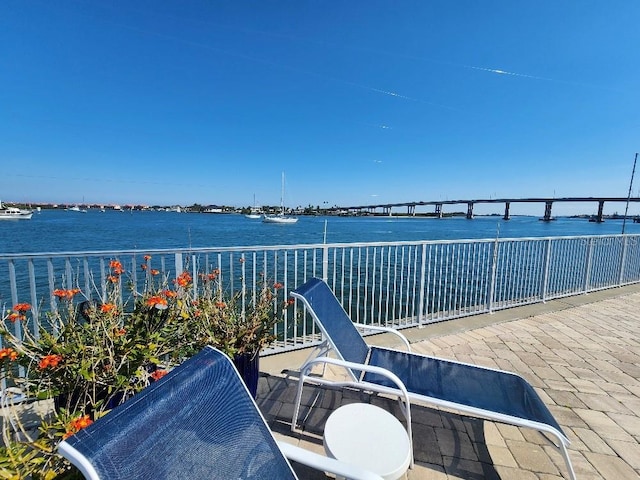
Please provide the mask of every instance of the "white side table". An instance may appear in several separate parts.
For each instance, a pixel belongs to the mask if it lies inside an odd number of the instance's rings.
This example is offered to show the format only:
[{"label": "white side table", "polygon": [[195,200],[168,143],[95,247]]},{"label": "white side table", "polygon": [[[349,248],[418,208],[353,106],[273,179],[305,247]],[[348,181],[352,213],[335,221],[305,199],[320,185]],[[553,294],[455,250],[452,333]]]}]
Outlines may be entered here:
[{"label": "white side table", "polygon": [[396,480],[405,474],[411,462],[412,449],[407,432],[398,419],[388,412],[374,405],[362,403],[354,403],[340,407],[331,414],[325,424],[323,440],[326,454],[338,460],[356,465],[378,474],[387,480]]}]

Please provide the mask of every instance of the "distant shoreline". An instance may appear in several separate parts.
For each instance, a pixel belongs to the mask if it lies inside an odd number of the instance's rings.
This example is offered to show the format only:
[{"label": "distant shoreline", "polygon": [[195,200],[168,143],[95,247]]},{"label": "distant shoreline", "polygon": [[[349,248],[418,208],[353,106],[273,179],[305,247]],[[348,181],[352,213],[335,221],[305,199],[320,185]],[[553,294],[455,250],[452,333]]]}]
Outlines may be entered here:
[{"label": "distant shoreline", "polygon": [[[155,205],[151,206],[138,204],[119,205],[115,204],[93,204],[39,203],[3,202],[3,205],[25,209],[56,210],[67,210],[73,207],[79,207],[86,210],[105,211],[109,210],[118,211],[179,211],[183,213],[230,214],[249,214],[254,207],[238,207],[215,205],[206,205],[194,204],[190,206],[172,205]],[[360,211],[354,212],[346,211],[338,207],[328,208],[319,208],[307,207],[303,209],[288,209],[287,214],[299,216],[330,216],[353,217],[402,218],[466,218],[467,213],[463,211],[453,212],[444,212],[439,216],[434,212],[418,212],[411,214],[393,212],[389,213]],[[553,216],[552,219],[561,218],[570,218],[594,220],[598,217],[593,214],[582,213],[584,214],[562,215]],[[609,220],[624,220],[625,216],[615,213],[602,215],[602,221]],[[262,206],[262,213],[267,214],[279,213],[280,206]],[[544,215],[526,214],[510,214],[510,218],[521,217],[542,218]],[[488,214],[474,214],[473,217],[492,217],[503,218],[503,213],[492,213]],[[627,215],[627,220],[640,219],[637,215]]]}]

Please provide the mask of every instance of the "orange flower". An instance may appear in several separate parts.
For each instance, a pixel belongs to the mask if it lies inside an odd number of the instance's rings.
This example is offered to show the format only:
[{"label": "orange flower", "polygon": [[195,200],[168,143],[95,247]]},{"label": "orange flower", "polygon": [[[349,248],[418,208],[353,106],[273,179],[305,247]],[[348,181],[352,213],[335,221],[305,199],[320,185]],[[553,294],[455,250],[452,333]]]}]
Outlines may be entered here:
[{"label": "orange flower", "polygon": [[150,273],[154,276],[159,274],[160,273],[159,270],[155,269],[151,269]]},{"label": "orange flower", "polygon": [[70,421],[66,432],[63,436],[63,440],[94,423],[89,416],[85,414],[85,416],[78,417]]},{"label": "orange flower", "polygon": [[126,334],[126,330],[125,328],[121,328],[121,329],[115,331],[115,335],[117,336],[121,336]]},{"label": "orange flower", "polygon": [[53,354],[52,354],[44,356],[41,361],[39,363],[39,368],[42,369],[49,368],[47,367],[55,368],[59,363],[62,359],[62,356]]},{"label": "orange flower", "polygon": [[110,281],[112,283],[117,283],[118,281],[118,277],[116,276],[111,275],[107,277],[108,281]]},{"label": "orange flower", "polygon": [[141,269],[143,270],[147,270],[147,268],[148,268],[146,264],[141,264]]},{"label": "orange flower", "polygon": [[71,301],[74,296],[75,295],[80,292],[80,289],[56,289],[53,291],[53,295],[61,299],[67,300]]},{"label": "orange flower", "polygon": [[31,309],[31,305],[28,303],[17,303],[19,304],[14,305],[13,310],[17,311],[18,312],[25,312]]},{"label": "orange flower", "polygon": [[110,267],[115,275],[119,275],[123,273],[124,269],[121,263],[122,262],[120,262],[116,260],[112,260],[110,263]]},{"label": "orange flower", "polygon": [[164,296],[168,298],[173,298],[177,296],[177,292],[170,290],[164,290],[163,293]]},{"label": "orange flower", "polygon": [[225,308],[226,306],[226,304],[225,303],[221,301],[217,301],[216,303],[215,301],[215,306],[218,308]]},{"label": "orange flower", "polygon": [[5,358],[9,358],[9,360],[13,361],[17,359],[18,355],[16,351],[11,348],[2,348],[4,349],[0,349],[0,360]]},{"label": "orange flower", "polygon": [[13,312],[9,314],[7,318],[12,322],[14,322],[14,323],[19,320],[26,320],[26,316],[16,312]]},{"label": "orange flower", "polygon": [[288,298],[286,303],[288,304],[286,305],[293,305],[295,303],[295,299],[291,297],[289,298]]},{"label": "orange flower", "polygon": [[148,261],[152,258],[151,255],[144,255],[144,257],[143,257],[145,261]]},{"label": "orange flower", "polygon": [[88,426],[93,423],[93,422],[88,415],[85,415],[72,420],[71,424],[76,430],[80,430],[87,427]]},{"label": "orange flower", "polygon": [[185,271],[176,278],[175,283],[182,287],[186,287],[187,286],[191,283],[192,279],[191,275],[187,272]]},{"label": "orange flower", "polygon": [[165,376],[168,372],[169,371],[165,370],[158,369],[151,373],[150,375],[153,380],[156,381],[160,379]]},{"label": "orange flower", "polygon": [[146,301],[146,305],[153,307],[163,306],[167,306],[167,300],[159,295],[149,297]]},{"label": "orange flower", "polygon": [[105,303],[107,304],[102,304],[100,308],[101,312],[105,313],[114,312],[115,312],[116,307],[117,306],[111,303]]},{"label": "orange flower", "polygon": [[278,282],[277,282],[272,286],[276,289],[280,289],[283,288],[283,284]]}]

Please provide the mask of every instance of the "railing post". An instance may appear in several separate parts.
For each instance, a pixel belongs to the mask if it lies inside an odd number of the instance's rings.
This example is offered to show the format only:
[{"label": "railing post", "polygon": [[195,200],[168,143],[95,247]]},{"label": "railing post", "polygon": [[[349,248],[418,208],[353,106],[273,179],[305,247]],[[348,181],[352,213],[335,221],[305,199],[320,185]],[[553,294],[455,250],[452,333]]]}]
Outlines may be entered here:
[{"label": "railing post", "polygon": [[488,304],[488,311],[490,314],[493,313],[493,298],[494,296],[497,278],[497,264],[499,244],[499,240],[497,237],[494,242],[494,246],[490,268],[491,270],[491,280],[489,285]]},{"label": "railing post", "polygon": [[[19,303],[18,295],[16,275],[15,264],[13,260],[9,260],[8,265],[9,271],[10,289],[12,301],[12,305]],[[17,320],[14,324],[14,334],[17,338],[22,340],[21,322]],[[24,366],[19,366],[19,374],[22,378],[24,376],[26,371]],[[4,380],[4,374],[3,376],[3,382]]]},{"label": "railing post", "polygon": [[551,239],[547,239],[545,247],[545,259],[543,275],[540,294],[542,303],[546,303],[547,292],[548,288],[551,254],[552,248]]},{"label": "railing post", "polygon": [[418,314],[418,324],[421,325],[424,317],[425,303],[425,299],[426,263],[426,259],[427,245],[423,243],[422,246],[422,255],[421,262],[420,281],[419,301]]},{"label": "railing post", "polygon": [[322,280],[328,283],[328,278],[329,256],[329,248],[327,245],[323,245],[322,250]]},{"label": "railing post", "polygon": [[626,262],[627,244],[627,236],[624,235],[620,238],[622,238],[622,250],[620,263],[619,267],[618,286],[621,286],[623,282],[625,262]]},{"label": "railing post", "polygon": [[588,240],[587,262],[585,272],[585,276],[583,284],[583,293],[588,293],[590,285],[590,282],[589,282],[591,275],[593,260],[594,239],[592,238]]},{"label": "railing post", "polygon": [[36,286],[35,271],[33,260],[29,258],[28,263],[29,280],[31,296],[32,314],[32,323],[33,327],[32,334],[36,340],[40,338],[39,321],[39,307],[38,303]]},{"label": "railing post", "polygon": [[179,275],[183,272],[183,262],[182,253],[177,253],[173,256],[175,257],[175,265],[176,271],[174,276],[176,277]]}]

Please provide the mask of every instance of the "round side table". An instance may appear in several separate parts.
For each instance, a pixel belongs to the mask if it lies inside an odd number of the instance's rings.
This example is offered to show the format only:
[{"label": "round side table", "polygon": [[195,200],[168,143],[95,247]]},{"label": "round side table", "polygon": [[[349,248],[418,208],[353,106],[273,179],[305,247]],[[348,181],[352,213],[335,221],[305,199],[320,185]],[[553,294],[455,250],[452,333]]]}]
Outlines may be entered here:
[{"label": "round side table", "polygon": [[405,475],[411,461],[411,446],[407,432],[398,419],[388,412],[374,405],[362,403],[353,403],[338,408],[327,419],[324,430],[323,441],[326,454],[338,460],[356,465],[373,472],[388,480],[395,480]]}]

